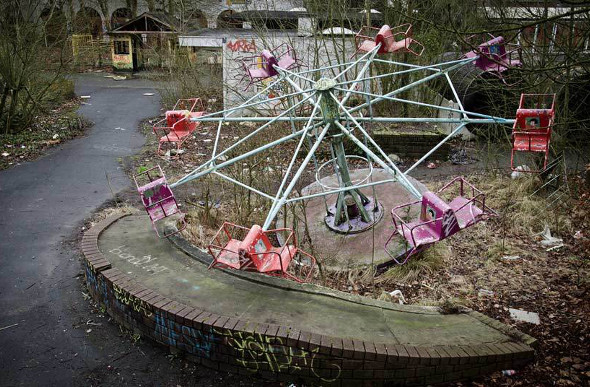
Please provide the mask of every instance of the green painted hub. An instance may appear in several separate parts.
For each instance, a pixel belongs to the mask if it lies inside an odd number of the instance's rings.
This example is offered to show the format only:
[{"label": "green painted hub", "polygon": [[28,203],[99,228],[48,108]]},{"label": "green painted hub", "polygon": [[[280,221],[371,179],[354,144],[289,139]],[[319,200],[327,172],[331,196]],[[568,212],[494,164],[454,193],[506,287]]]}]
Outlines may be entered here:
[{"label": "green painted hub", "polygon": [[328,78],[320,78],[314,85],[314,89],[318,91],[327,91],[333,89],[337,84],[336,80]]}]

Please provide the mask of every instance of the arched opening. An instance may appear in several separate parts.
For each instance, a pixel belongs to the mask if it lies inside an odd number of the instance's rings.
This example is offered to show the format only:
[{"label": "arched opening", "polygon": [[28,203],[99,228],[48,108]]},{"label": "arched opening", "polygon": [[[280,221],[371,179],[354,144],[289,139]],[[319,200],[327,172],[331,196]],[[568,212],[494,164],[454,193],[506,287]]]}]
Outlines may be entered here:
[{"label": "arched opening", "polygon": [[183,23],[190,29],[199,29],[208,27],[208,22],[206,17],[204,13],[198,9],[193,10],[189,10],[183,14],[184,18]]},{"label": "arched opening", "polygon": [[45,35],[45,41],[46,45],[47,45],[63,40],[67,35],[67,20],[65,16],[60,9],[50,8],[46,8],[41,12],[40,17],[42,21]]},{"label": "arched opening", "polygon": [[118,8],[112,13],[111,20],[111,28],[114,29],[119,27],[124,24],[132,18],[132,11],[128,8]]},{"label": "arched opening", "polygon": [[80,34],[91,34],[95,38],[100,36],[103,32],[103,26],[102,19],[99,13],[95,9],[88,7],[84,7],[79,10],[74,20],[74,32]]},{"label": "arched opening", "polygon": [[230,10],[225,10],[218,15],[217,20],[217,29],[234,28],[243,28],[243,23],[233,18],[234,11]]}]

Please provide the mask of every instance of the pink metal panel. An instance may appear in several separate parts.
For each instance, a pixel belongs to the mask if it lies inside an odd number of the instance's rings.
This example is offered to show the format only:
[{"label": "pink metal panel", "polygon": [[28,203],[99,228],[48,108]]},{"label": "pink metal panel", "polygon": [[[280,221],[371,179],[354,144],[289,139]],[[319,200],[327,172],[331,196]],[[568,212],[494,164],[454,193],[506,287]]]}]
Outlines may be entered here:
[{"label": "pink metal panel", "polygon": [[416,222],[411,222],[406,225],[401,225],[397,227],[398,231],[410,245],[410,246],[415,247],[433,243],[439,240],[439,237],[433,231],[429,226],[420,221],[414,221]]},{"label": "pink metal panel", "polygon": [[478,222],[480,218],[483,214],[483,210],[477,207],[472,200],[460,196],[453,199],[449,205],[453,210],[460,228],[462,229],[470,226]]},{"label": "pink metal panel", "polygon": [[421,221],[428,222],[432,221],[431,223],[427,223],[438,240],[443,239],[459,231],[459,225],[451,207],[435,194],[432,192],[428,191],[423,194],[422,202]]}]

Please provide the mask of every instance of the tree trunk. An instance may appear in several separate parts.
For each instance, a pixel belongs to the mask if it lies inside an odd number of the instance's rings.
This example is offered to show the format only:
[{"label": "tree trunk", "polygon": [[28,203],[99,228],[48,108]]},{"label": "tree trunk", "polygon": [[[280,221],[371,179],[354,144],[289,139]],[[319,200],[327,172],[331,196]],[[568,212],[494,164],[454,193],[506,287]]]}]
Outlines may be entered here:
[{"label": "tree trunk", "polygon": [[5,106],[9,91],[10,91],[8,87],[9,86],[5,86],[0,104],[0,122],[4,114],[4,110]]},{"label": "tree trunk", "polygon": [[104,19],[104,24],[108,32],[111,30],[111,19],[109,11],[109,3],[108,5],[109,0],[101,0],[98,2],[102,13],[103,13]]},{"label": "tree trunk", "polygon": [[11,101],[9,110],[8,115],[6,119],[5,133],[7,134],[11,132],[11,128],[13,119],[15,114],[18,103],[18,97],[19,91],[17,90],[12,90]]}]

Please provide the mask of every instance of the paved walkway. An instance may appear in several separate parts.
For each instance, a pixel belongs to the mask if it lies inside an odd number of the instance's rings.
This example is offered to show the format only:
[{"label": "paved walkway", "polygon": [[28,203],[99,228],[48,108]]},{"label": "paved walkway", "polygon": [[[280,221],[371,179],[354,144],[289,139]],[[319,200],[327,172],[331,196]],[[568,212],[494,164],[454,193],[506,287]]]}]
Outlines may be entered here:
[{"label": "paved walkway", "polygon": [[352,297],[343,293],[329,291],[330,295],[320,293],[310,294],[316,287],[308,284],[302,287],[305,292],[279,288],[259,283],[215,269],[208,270],[205,264],[192,258],[165,239],[158,239],[152,230],[147,215],[132,215],[119,220],[104,231],[99,238],[99,249],[112,266],[135,279],[143,285],[173,300],[220,315],[254,322],[286,326],[319,334],[376,342],[420,346],[455,345],[472,345],[510,342],[515,340],[502,331],[483,321],[478,313],[447,315],[441,315],[432,308],[420,307],[401,307],[387,302],[373,301],[363,304],[360,297]]},{"label": "paved walkway", "polygon": [[78,95],[90,95],[86,105],[82,105],[79,112],[95,123],[85,137],[76,139],[56,148],[40,159],[0,172],[0,201],[2,209],[0,220],[0,328],[10,326],[0,331],[0,363],[3,367],[0,385],[46,385],[63,386],[72,384],[75,376],[104,362],[116,348],[102,348],[102,343],[96,343],[81,329],[72,329],[83,319],[90,317],[87,302],[81,296],[79,284],[76,278],[80,271],[77,250],[64,244],[64,238],[76,235],[85,219],[99,206],[131,183],[121,169],[118,158],[133,154],[142,146],[144,138],[136,129],[141,119],[159,114],[159,98],[157,94],[150,97],[142,95],[146,92],[156,92],[150,82],[133,80],[117,82],[99,75],[86,74],[76,76],[76,91]]}]

